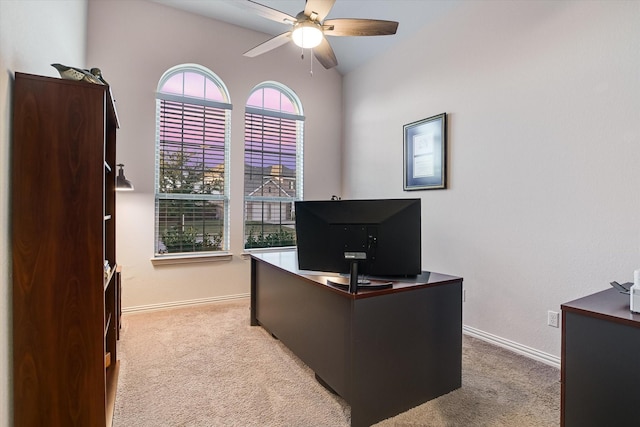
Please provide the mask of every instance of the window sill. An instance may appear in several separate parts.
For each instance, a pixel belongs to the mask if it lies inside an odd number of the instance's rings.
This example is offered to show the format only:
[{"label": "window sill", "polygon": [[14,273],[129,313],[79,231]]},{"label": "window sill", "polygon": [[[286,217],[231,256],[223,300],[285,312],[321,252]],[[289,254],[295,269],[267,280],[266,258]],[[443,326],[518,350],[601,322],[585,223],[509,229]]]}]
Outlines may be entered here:
[{"label": "window sill", "polygon": [[248,259],[251,255],[253,253],[277,252],[286,251],[293,251],[298,248],[295,246],[286,246],[282,247],[273,247],[261,248],[245,249],[241,255],[242,259]]},{"label": "window sill", "polygon": [[230,261],[233,255],[228,252],[222,252],[220,253],[192,254],[157,256],[151,258],[151,261],[154,266],[171,265],[181,264],[202,263],[207,262]]}]

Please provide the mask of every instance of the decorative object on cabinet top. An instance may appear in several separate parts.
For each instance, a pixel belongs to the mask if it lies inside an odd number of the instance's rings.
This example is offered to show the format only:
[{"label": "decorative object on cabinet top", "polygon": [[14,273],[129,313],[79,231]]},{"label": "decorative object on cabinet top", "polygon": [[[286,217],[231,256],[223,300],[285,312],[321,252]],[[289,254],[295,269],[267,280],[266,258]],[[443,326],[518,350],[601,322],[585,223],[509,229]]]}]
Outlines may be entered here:
[{"label": "decorative object on cabinet top", "polygon": [[95,84],[108,85],[102,76],[102,71],[98,68],[84,69],[65,65],[57,63],[53,63],[52,66],[57,69],[61,77],[65,79],[79,81],[84,81]]}]

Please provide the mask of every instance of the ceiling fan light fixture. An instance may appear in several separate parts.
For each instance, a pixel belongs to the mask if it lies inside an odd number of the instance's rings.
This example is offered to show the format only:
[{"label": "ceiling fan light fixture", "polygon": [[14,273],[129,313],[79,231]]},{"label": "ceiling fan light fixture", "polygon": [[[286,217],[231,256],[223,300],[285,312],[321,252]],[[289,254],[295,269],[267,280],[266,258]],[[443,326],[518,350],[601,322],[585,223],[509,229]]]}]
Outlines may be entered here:
[{"label": "ceiling fan light fixture", "polygon": [[296,24],[292,32],[292,39],[296,45],[302,48],[313,48],[317,46],[322,42],[323,34],[319,24],[309,21],[304,21]]}]

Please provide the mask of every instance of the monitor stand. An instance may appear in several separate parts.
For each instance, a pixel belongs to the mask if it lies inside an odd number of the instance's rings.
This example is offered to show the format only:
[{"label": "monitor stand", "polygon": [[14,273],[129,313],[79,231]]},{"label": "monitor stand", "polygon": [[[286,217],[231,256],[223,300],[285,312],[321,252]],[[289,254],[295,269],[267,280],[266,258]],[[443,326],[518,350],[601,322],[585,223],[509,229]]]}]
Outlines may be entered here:
[{"label": "monitor stand", "polygon": [[392,281],[376,281],[372,282],[366,279],[358,277],[358,260],[351,260],[349,280],[348,285],[342,281],[327,279],[327,284],[340,287],[341,288],[348,288],[349,293],[357,294],[358,289],[368,289],[368,290],[389,288],[393,286]]},{"label": "monitor stand", "polygon": [[353,294],[356,294],[358,289],[358,261],[354,259],[354,260],[351,261],[350,272],[349,288],[349,292]]}]

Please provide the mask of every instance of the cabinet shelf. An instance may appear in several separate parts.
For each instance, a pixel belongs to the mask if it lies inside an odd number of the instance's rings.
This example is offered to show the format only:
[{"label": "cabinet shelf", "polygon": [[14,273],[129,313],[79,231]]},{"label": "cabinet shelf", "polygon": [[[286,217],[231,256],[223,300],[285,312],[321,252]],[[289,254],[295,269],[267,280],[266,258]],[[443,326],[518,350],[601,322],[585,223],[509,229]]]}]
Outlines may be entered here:
[{"label": "cabinet shelf", "polygon": [[112,422],[115,406],[116,394],[118,378],[120,366],[120,363],[117,359],[114,364],[113,362],[107,370],[106,368],[106,403],[105,426],[110,427],[112,426]]},{"label": "cabinet shelf", "polygon": [[112,315],[111,313],[108,313],[107,319],[105,323],[104,333],[104,337],[107,337],[111,321]]},{"label": "cabinet shelf", "polygon": [[105,277],[104,288],[105,292],[111,283],[113,278],[116,271],[117,266],[112,266],[108,274]]}]

